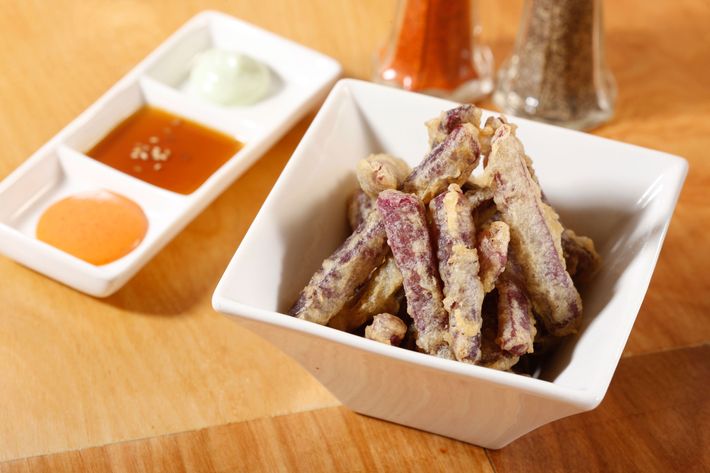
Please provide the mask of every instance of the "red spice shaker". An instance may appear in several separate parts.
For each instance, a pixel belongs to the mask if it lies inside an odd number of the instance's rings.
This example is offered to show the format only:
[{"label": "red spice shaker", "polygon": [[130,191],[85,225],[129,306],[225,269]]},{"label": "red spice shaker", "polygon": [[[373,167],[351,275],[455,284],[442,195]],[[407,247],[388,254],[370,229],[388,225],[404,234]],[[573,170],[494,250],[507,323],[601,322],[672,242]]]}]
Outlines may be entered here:
[{"label": "red spice shaker", "polygon": [[492,90],[492,56],[489,49],[478,42],[479,30],[476,20],[474,0],[399,0],[394,27],[389,40],[378,57],[374,81],[410,90],[443,97],[462,102],[469,102],[486,95]]}]

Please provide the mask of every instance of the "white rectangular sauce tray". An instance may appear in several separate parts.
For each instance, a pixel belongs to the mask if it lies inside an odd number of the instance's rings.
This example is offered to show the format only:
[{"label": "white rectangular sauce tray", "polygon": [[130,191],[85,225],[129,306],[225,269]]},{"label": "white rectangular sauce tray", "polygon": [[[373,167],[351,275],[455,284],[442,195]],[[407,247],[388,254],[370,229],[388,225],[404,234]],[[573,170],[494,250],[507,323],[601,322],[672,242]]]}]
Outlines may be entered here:
[{"label": "white rectangular sauce tray", "polygon": [[[301,118],[320,101],[340,74],[342,68],[335,60],[222,13],[207,11],[192,18],[94,103],[0,183],[0,251],[16,261],[78,290],[99,297],[108,296],[120,288],[149,260]],[[243,143],[243,147],[204,182],[196,191],[186,195],[162,189],[103,164],[84,154],[118,125],[145,105],[156,107],[224,133]],[[141,206],[148,220],[148,231],[141,243],[129,254],[111,263],[95,266],[36,239],[35,229],[40,216],[48,206],[62,198],[79,192],[100,189],[109,190],[129,198]],[[232,50],[248,55],[268,66],[272,78],[270,89],[262,100],[248,106],[222,107],[185,93],[184,88],[194,57],[209,48]]]}]

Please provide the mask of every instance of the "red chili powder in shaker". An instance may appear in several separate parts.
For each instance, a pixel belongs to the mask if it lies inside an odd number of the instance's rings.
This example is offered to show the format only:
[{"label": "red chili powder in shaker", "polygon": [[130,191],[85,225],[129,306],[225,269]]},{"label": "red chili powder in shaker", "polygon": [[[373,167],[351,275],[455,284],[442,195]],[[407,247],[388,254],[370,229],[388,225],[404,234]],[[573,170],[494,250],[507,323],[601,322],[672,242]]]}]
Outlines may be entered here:
[{"label": "red chili powder in shaker", "polygon": [[396,83],[405,89],[417,91],[436,89],[452,91],[465,82],[478,77],[472,61],[473,42],[472,0],[403,0],[403,10],[399,14],[400,21],[389,48],[385,53],[380,73],[384,80]]}]

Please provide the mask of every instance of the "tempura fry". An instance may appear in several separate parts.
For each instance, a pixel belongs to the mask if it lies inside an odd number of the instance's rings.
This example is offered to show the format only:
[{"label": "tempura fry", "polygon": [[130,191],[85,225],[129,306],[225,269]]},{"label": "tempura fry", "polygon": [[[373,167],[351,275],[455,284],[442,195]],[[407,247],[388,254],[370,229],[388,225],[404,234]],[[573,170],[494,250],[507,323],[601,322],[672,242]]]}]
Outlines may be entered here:
[{"label": "tempura fry", "polygon": [[404,290],[406,295],[408,312],[412,318],[417,332],[416,341],[418,347],[427,353],[443,356],[451,356],[448,344],[448,316],[443,305],[443,296],[439,285],[437,271],[423,205],[420,199],[413,195],[394,190],[386,190],[381,192],[377,200],[378,209],[384,222],[388,242],[398,267],[402,274]]},{"label": "tempura fry", "polygon": [[483,311],[483,321],[481,334],[482,338],[481,343],[481,357],[478,362],[479,365],[494,369],[503,370],[503,371],[511,369],[519,360],[519,356],[506,351],[500,348],[496,341],[498,329],[498,322],[497,315],[488,311]]},{"label": "tempura fry", "polygon": [[496,130],[501,126],[508,123],[506,118],[502,116],[496,117],[491,116],[486,121],[484,125],[479,132],[479,140],[481,147],[481,154],[486,157],[489,156],[491,149],[491,141]]},{"label": "tempura fry", "polygon": [[473,125],[466,123],[456,128],[447,136],[443,142],[431,150],[420,165],[418,165],[406,179],[402,187],[403,191],[415,194],[426,204],[435,196],[444,191],[452,183],[462,185],[468,178],[479,161],[480,153],[480,148],[476,137],[478,132]]},{"label": "tempura fry", "polygon": [[562,234],[562,247],[567,270],[574,280],[581,283],[590,279],[597,270],[601,263],[601,259],[595,248],[593,241],[589,238],[584,236],[579,236],[573,231],[569,229],[565,229]]},{"label": "tempura fry", "polygon": [[480,263],[480,278],[483,284],[484,291],[487,293],[494,289],[497,280],[500,275],[505,269],[508,258],[508,247],[510,239],[510,234],[508,225],[504,222],[500,221],[488,221],[478,233],[477,238],[477,246]]},{"label": "tempura fry", "polygon": [[531,304],[524,288],[522,272],[515,258],[515,254],[512,251],[507,260],[506,269],[499,277],[496,286],[498,293],[498,335],[495,342],[505,351],[519,356],[533,352],[533,344],[536,333],[535,320],[532,313]]},{"label": "tempura fry", "polygon": [[365,219],[368,214],[374,209],[376,208],[375,200],[367,195],[364,191],[358,189],[349,197],[347,204],[347,217],[350,228],[354,231]]},{"label": "tempura fry", "polygon": [[444,141],[449,134],[456,128],[465,123],[469,123],[476,128],[480,128],[481,118],[481,110],[470,104],[465,104],[458,107],[442,112],[439,117],[430,120],[425,124],[428,132],[430,148],[434,148]]},{"label": "tempura fry", "polygon": [[528,170],[522,145],[510,125],[501,125],[493,136],[491,153],[486,171],[491,174],[495,202],[503,221],[510,226],[511,244],[520,261],[527,288],[537,314],[541,316],[547,328],[552,334],[560,336],[575,332],[581,319],[582,309],[581,299],[565,267],[561,245],[562,228],[554,211],[542,202],[540,189]]},{"label": "tempura fry", "polygon": [[[503,117],[489,117],[481,127],[481,111],[472,105],[463,105],[444,112],[427,123],[430,148],[421,163],[410,171],[405,162],[386,154],[373,154],[357,163],[357,177],[361,188],[348,199],[347,218],[354,233],[325,261],[302,292],[290,313],[300,318],[350,332],[363,333],[369,339],[445,358],[508,371],[515,366],[515,372],[536,375],[541,358],[557,346],[561,337],[579,330],[583,304],[574,284],[589,279],[601,264],[592,240],[563,227],[542,190],[532,164],[515,132],[516,128]],[[474,172],[482,156],[484,160],[481,172]]]},{"label": "tempura fry", "polygon": [[399,318],[389,313],[382,313],[374,316],[372,323],[365,328],[365,337],[379,342],[394,346],[399,346],[406,334],[407,330],[407,325]]},{"label": "tempura fry", "polygon": [[475,231],[470,204],[458,186],[452,183],[448,189],[430,202],[430,208],[434,232],[436,236],[439,273],[443,282],[444,306],[449,315],[449,330],[452,339],[451,348],[456,360],[474,363],[480,358],[480,349],[481,309],[485,293],[479,277],[479,262],[475,244]]},{"label": "tempura fry", "polygon": [[313,276],[301,293],[297,301],[290,311],[290,315],[324,325],[344,307],[348,300],[352,299],[357,288],[366,281],[373,270],[382,263],[387,251],[385,228],[379,213],[371,212],[366,219],[331,256],[324,261],[321,267]]},{"label": "tempura fry", "polygon": [[402,275],[397,266],[393,257],[390,253],[385,259],[384,263],[375,270],[357,299],[353,305],[347,306],[331,319],[328,325],[335,328],[346,331],[351,331],[369,322],[375,314],[386,312],[397,313],[399,309],[399,299],[397,295],[402,288]]},{"label": "tempura fry", "polygon": [[361,188],[369,197],[376,198],[381,190],[390,189],[396,189],[400,188],[405,178],[409,175],[411,171],[407,163],[400,159],[386,154],[372,154],[366,158],[359,161],[356,166],[356,175]]}]

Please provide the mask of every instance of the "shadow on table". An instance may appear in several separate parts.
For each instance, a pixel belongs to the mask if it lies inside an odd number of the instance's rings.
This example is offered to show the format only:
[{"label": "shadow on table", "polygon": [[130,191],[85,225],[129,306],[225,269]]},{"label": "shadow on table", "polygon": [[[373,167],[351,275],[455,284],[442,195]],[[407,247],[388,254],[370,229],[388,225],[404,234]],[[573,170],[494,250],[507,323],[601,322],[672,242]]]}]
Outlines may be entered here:
[{"label": "shadow on table", "polygon": [[242,202],[238,182],[208,207],[164,248],[118,292],[103,300],[108,304],[127,311],[160,316],[177,316],[185,314],[193,307],[200,303],[209,305],[212,292],[258,209]]}]

